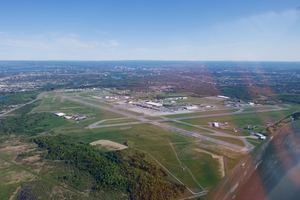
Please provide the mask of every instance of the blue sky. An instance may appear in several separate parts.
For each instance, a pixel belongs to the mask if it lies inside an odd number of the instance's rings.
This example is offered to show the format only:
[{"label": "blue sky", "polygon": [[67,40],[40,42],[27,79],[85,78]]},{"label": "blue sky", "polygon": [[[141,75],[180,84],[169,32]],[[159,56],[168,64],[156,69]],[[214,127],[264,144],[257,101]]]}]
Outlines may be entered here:
[{"label": "blue sky", "polygon": [[0,0],[0,60],[7,60],[129,60],[143,59],[160,60],[267,60],[300,61],[300,0],[213,0],[17,0]]}]

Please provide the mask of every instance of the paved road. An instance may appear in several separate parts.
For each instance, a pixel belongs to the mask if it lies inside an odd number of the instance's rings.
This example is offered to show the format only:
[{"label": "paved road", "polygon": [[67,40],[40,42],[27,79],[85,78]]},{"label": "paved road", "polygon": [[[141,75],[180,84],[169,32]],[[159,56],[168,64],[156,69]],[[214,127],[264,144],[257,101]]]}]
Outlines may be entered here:
[{"label": "paved road", "polygon": [[33,100],[24,104],[18,106],[4,113],[0,114],[0,118],[3,117],[4,117],[10,113],[11,113],[16,110],[32,103],[33,103],[39,99],[34,99],[36,100]]}]

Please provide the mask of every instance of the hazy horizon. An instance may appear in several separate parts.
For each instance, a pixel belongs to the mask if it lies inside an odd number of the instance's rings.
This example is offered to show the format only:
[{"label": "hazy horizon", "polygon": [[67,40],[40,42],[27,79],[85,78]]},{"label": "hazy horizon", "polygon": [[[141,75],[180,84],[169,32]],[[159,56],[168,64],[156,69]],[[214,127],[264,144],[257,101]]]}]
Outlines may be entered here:
[{"label": "hazy horizon", "polygon": [[35,59],[29,60],[16,59],[14,60],[1,60],[0,58],[0,62],[240,62],[259,63],[300,63],[300,60],[182,60],[184,59],[180,60],[154,59],[125,59],[105,60],[91,60],[93,59],[87,60],[80,60],[64,59],[60,60],[50,59],[49,60],[45,59],[37,60],[39,59],[33,60]]}]

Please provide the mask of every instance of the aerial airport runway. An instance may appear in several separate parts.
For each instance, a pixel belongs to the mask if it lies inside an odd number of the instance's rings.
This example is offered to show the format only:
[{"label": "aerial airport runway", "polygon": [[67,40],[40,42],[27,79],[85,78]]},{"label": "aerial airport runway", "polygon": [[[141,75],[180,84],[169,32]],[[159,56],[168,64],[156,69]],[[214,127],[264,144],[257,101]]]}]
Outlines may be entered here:
[{"label": "aerial airport runway", "polygon": [[[279,108],[281,107],[270,109],[264,109],[256,111],[243,111],[245,112],[237,111],[229,113],[222,113],[190,116],[174,118],[169,118],[161,116],[159,120],[150,120],[145,118],[145,116],[138,116],[126,111],[118,109],[105,102],[96,102],[90,99],[85,97],[73,96],[69,96],[63,95],[62,97],[67,100],[85,105],[96,108],[108,111],[114,113],[126,116],[128,118],[138,120],[135,122],[131,122],[112,124],[101,124],[101,121],[92,124],[87,127],[91,129],[100,128],[114,127],[141,124],[146,124],[144,123],[150,124],[179,133],[183,135],[196,138],[223,146],[234,151],[243,152],[249,152],[255,147],[247,141],[245,137],[239,136],[234,136],[227,133],[206,128],[207,127],[197,126],[197,127],[208,130],[208,134],[202,134],[198,132],[185,130],[185,129],[180,128],[170,125],[162,123],[167,122],[186,123],[179,120],[198,118],[213,117],[233,115],[262,112],[267,112],[284,110],[286,108]],[[235,138],[241,140],[246,146],[241,146],[220,140],[207,136],[209,133],[209,131],[213,131],[218,136],[223,136]],[[108,106],[102,105],[107,104]]]}]

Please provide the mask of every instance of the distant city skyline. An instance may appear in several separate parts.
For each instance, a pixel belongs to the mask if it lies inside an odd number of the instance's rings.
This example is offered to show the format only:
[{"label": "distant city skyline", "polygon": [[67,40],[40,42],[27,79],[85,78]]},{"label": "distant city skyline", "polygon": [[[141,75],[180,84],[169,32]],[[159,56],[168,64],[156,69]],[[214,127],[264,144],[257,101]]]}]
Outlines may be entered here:
[{"label": "distant city skyline", "polygon": [[258,0],[246,1],[230,0],[226,1],[208,0],[94,0],[87,1],[81,0],[69,0],[0,0],[0,60],[200,60],[219,61],[223,60],[242,61],[300,61],[300,2],[296,0]]}]

